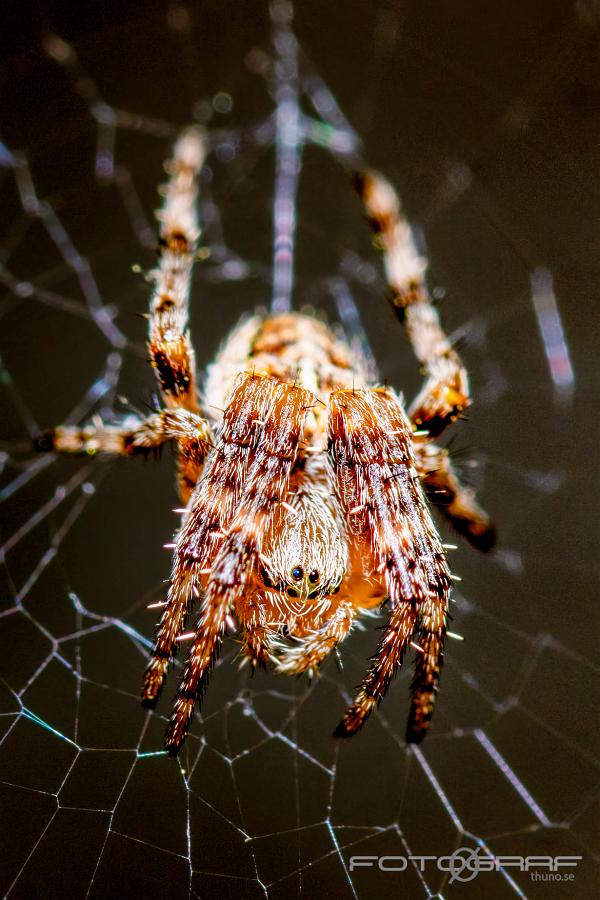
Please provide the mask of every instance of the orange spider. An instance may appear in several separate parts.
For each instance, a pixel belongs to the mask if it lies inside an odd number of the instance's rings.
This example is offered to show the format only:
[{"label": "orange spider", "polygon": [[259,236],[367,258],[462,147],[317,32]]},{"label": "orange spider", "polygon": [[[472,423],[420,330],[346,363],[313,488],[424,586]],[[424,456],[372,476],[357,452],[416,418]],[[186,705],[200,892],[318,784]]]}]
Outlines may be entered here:
[{"label": "orange spider", "polygon": [[358,731],[387,690],[409,646],[417,652],[406,740],[418,743],[425,736],[434,707],[446,634],[447,602],[452,578],[425,494],[465,538],[484,551],[493,545],[494,529],[469,490],[461,485],[445,451],[432,442],[469,405],[468,375],[442,329],[424,283],[425,260],[418,255],[394,190],[379,174],[368,170],[356,176],[356,184],[383,254],[392,303],[426,372],[425,385],[407,412],[393,389],[370,385],[366,361],[317,318],[297,313],[255,314],[236,327],[209,368],[202,397],[198,396],[194,356],[188,329],[188,304],[192,269],[197,250],[197,179],[205,158],[202,131],[190,127],[177,140],[161,214],[160,254],[150,306],[149,348],[163,407],[133,428],[57,428],[39,437],[37,448],[66,452],[143,454],[169,440],[176,444],[179,492],[186,506],[175,540],[171,581],[142,688],[142,704],[155,707],[196,597],[199,615],[165,741],[166,749],[175,755],[182,746],[228,625],[239,628],[244,661],[288,674],[312,673],[350,630],[357,616],[389,600],[389,617],[368,673],[334,734],[347,737]]}]

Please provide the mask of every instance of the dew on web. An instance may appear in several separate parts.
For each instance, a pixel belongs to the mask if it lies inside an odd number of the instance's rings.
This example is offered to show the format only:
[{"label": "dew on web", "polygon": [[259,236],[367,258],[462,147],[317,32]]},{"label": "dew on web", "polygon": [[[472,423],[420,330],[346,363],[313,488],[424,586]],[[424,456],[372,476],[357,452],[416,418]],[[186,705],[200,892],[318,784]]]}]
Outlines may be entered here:
[{"label": "dew on web", "polygon": [[[348,10],[348,21],[311,3],[297,10],[280,0],[252,6],[256,17],[228,23],[232,10],[166,3],[159,13],[105,22],[56,20],[28,57],[15,57],[24,75],[0,145],[2,330],[1,572],[0,788],[5,829],[1,888],[8,897],[36,896],[289,897],[454,897],[465,888],[465,870],[440,871],[433,858],[441,855],[580,856],[573,896],[590,896],[598,854],[599,752],[592,721],[598,672],[593,599],[598,580],[593,497],[593,429],[580,429],[599,394],[587,353],[597,264],[582,248],[598,217],[595,176],[565,139],[552,108],[558,96],[573,133],[588,141],[586,49],[600,26],[588,3],[548,13],[548,34],[534,52],[535,74],[521,66],[528,49],[515,50],[511,77],[471,58],[443,21],[421,21],[415,9]],[[139,706],[138,689],[169,567],[168,545],[177,522],[169,454],[158,464],[33,456],[30,439],[54,423],[123,422],[152,403],[142,315],[150,293],[142,274],[153,264],[155,187],[170,145],[182,124],[195,120],[206,128],[210,153],[201,177],[202,236],[191,307],[191,331],[201,367],[240,315],[256,306],[323,308],[371,368],[411,397],[419,383],[417,366],[385,303],[383,277],[347,173],[365,157],[394,179],[431,261],[430,288],[471,371],[475,403],[452,448],[458,464],[499,523],[500,547],[486,558],[463,546],[454,553],[453,619],[434,727],[421,748],[404,744],[408,665],[362,735],[343,745],[330,734],[368,663],[382,617],[365,620],[311,683],[239,670],[235,637],[228,639],[201,713],[177,762],[161,750],[169,696],[150,714]],[[508,861],[475,882],[486,897],[548,896],[551,890]],[[45,105],[27,93],[37,82],[48,85]],[[392,858],[408,859],[405,871],[394,871]]]}]

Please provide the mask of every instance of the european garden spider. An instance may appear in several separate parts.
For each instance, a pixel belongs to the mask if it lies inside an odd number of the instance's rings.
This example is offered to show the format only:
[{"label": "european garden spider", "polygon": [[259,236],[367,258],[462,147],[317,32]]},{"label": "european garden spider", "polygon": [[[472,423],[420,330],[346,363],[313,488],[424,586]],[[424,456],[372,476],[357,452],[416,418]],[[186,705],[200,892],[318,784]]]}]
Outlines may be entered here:
[{"label": "european garden spider", "polygon": [[[196,212],[197,184],[205,153],[202,131],[189,127],[176,142],[161,214],[159,265],[150,275],[154,287],[150,305],[148,345],[162,400],[161,409],[129,429],[106,425],[95,428],[59,427],[40,436],[37,448],[72,453],[144,454],[168,441],[175,442],[179,493],[186,506],[175,540],[171,581],[142,687],[143,706],[155,707],[181,636],[193,638],[165,740],[166,750],[175,755],[182,746],[227,628],[239,627],[243,660],[288,674],[313,673],[350,630],[357,616],[389,600],[389,617],[370,668],[334,734],[342,738],[356,733],[386,692],[409,645],[417,651],[406,740],[417,744],[425,736],[434,707],[446,632],[447,603],[452,576],[424,494],[471,544],[485,550],[493,545],[494,529],[469,490],[460,484],[447,453],[432,442],[468,406],[469,396],[467,373],[443,331],[424,284],[425,260],[418,255],[394,190],[378,173],[365,170],[354,179],[384,258],[392,304],[425,371],[425,384],[407,413],[392,388],[368,385],[367,365],[319,319],[299,313],[254,314],[235,327],[207,372],[201,397],[188,328],[188,300],[199,231]],[[199,599],[200,613],[193,635],[182,635],[195,598]]]}]

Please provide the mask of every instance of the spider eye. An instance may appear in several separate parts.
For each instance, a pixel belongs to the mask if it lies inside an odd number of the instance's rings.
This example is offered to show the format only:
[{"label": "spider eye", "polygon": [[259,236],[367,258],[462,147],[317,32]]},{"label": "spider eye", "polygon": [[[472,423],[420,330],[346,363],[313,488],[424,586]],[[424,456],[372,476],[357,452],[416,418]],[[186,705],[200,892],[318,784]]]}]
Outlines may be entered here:
[{"label": "spider eye", "polygon": [[269,577],[266,570],[262,568],[261,575],[265,587],[270,588],[268,587],[273,587],[273,583],[271,579]]},{"label": "spider eye", "polygon": [[319,572],[316,570],[312,570],[309,575],[309,580],[311,584],[316,584],[319,580]]},{"label": "spider eye", "polygon": [[298,597],[298,593],[296,589],[290,587],[288,588],[287,589],[287,593],[290,597],[294,598]]},{"label": "spider eye", "polygon": [[291,571],[291,575],[294,580],[299,582],[303,578],[304,572],[303,568],[299,566],[295,566]]}]

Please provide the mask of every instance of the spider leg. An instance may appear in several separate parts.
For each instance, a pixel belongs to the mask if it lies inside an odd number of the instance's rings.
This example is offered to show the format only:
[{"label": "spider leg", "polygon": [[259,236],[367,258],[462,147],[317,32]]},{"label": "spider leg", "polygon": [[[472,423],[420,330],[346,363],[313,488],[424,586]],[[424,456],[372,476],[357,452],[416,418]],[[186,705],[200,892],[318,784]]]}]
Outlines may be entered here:
[{"label": "spider leg", "polygon": [[[206,149],[202,131],[194,126],[184,130],[175,144],[173,159],[166,165],[169,175],[163,208],[157,215],[160,225],[159,256],[158,266],[149,276],[154,286],[150,304],[148,347],[164,406],[168,409],[184,409],[199,413],[195,356],[188,329],[188,311],[193,267],[197,252],[199,229],[197,213],[198,177],[204,163]],[[179,491],[182,498],[186,501],[198,478],[199,470],[189,464],[185,446],[176,442]]]},{"label": "spider leg", "polygon": [[176,143],[173,158],[167,166],[170,176],[165,192],[164,207],[157,215],[160,223],[159,264],[148,278],[154,283],[150,303],[148,348],[165,409],[128,429],[115,426],[83,427],[60,426],[39,435],[33,444],[37,450],[92,454],[104,452],[128,456],[146,452],[169,440],[175,441],[178,464],[178,483],[180,495],[186,502],[200,474],[211,432],[206,419],[201,417],[197,396],[195,359],[188,328],[188,310],[191,279],[199,232],[196,208],[198,189],[197,180],[205,158],[204,141],[200,130],[192,127],[185,130]]},{"label": "spider leg", "polygon": [[451,582],[442,546],[432,521],[415,466],[412,445],[412,428],[396,396],[389,390],[376,389],[364,391],[341,391],[331,394],[329,423],[330,457],[336,489],[353,541],[370,543],[370,553],[379,574],[384,576],[391,609],[390,615],[369,670],[358,691],[354,703],[346,712],[335,733],[339,737],[350,736],[360,729],[376,705],[383,697],[402,662],[403,656],[425,611],[433,607],[441,621],[445,620],[446,604]]},{"label": "spider leg", "polygon": [[452,464],[448,451],[428,442],[415,440],[414,446],[417,467],[427,496],[459,534],[466,538],[473,546],[482,551],[488,551],[493,548],[496,538],[496,531],[488,515],[477,502],[474,491],[462,484]]},{"label": "spider leg", "polygon": [[124,456],[146,455],[169,441],[176,441],[178,449],[178,475],[179,491],[183,500],[187,500],[200,475],[211,440],[210,430],[204,418],[184,408],[162,410],[149,416],[132,427],[105,425],[80,427],[74,426],[59,426],[38,436],[34,445],[37,450],[44,452],[50,451],[91,456],[102,453]]},{"label": "spider leg", "polygon": [[279,655],[276,669],[278,673],[293,675],[299,675],[309,670],[316,670],[336,646],[349,632],[356,616],[356,609],[350,601],[343,601],[338,607],[334,614],[322,627],[313,629],[295,638],[297,643],[291,646],[286,646]]},{"label": "spider leg", "polygon": [[260,437],[256,420],[262,418],[261,412],[264,394],[263,384],[259,379],[246,376],[239,380],[229,399],[215,444],[209,452],[201,478],[192,497],[189,508],[176,541],[171,582],[166,603],[158,629],[154,648],[147,667],[142,692],[142,703],[151,708],[155,706],[162,689],[169,663],[174,656],[178,638],[186,622],[197,585],[212,563],[224,537],[224,532],[234,515],[250,459]]},{"label": "spider leg", "polygon": [[467,372],[459,356],[453,348],[442,327],[438,313],[431,301],[424,279],[427,260],[418,254],[409,225],[403,215],[398,197],[392,186],[377,172],[367,171],[356,175],[357,190],[362,199],[379,247],[383,253],[386,278],[391,291],[390,301],[397,317],[403,323],[417,359],[423,366],[426,376],[425,384],[411,405],[409,413],[411,419],[418,429],[426,430],[430,437],[436,437],[469,406],[469,388]]},{"label": "spider leg", "polygon": [[334,737],[350,737],[360,730],[375,707],[384,697],[392,681],[402,664],[404,654],[411,640],[416,625],[416,613],[413,603],[400,602],[393,610],[385,627],[384,636],[379,642],[370,668],[359,688],[352,705],[347,710],[334,732]]},{"label": "spider leg", "polygon": [[177,754],[191,725],[195,702],[205,691],[213,664],[220,649],[228,612],[237,605],[242,597],[253,589],[264,535],[272,525],[274,516],[285,496],[296,459],[306,411],[314,400],[313,395],[301,388],[271,379],[248,376],[244,383],[257,382],[262,386],[262,402],[253,408],[259,417],[258,439],[252,449],[252,455],[236,512],[213,562],[196,629],[196,636],[190,650],[173,711],[165,736],[165,745],[170,754]]},{"label": "spider leg", "polygon": [[411,704],[408,719],[406,734],[406,743],[421,743],[427,732],[433,713],[443,659],[443,655],[446,632],[445,623],[445,612],[439,603],[426,601],[420,612],[412,642],[414,646],[419,648],[415,656],[414,676],[411,686]]},{"label": "spider leg", "polygon": [[191,127],[183,131],[175,145],[173,157],[166,166],[170,178],[164,189],[163,209],[156,214],[160,224],[159,256],[157,268],[148,276],[154,285],[150,304],[148,345],[151,359],[164,405],[171,408],[182,407],[198,412],[195,359],[188,328],[188,310],[193,266],[197,251],[199,228],[196,209],[198,194],[198,176],[205,160],[205,145],[201,130]]}]

